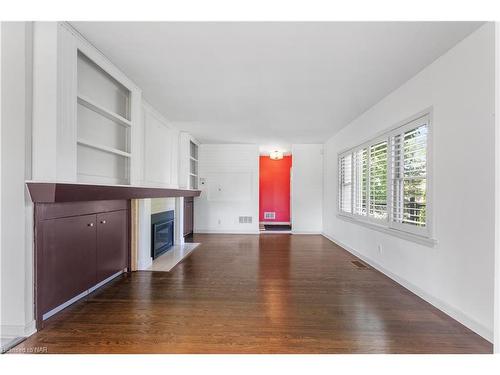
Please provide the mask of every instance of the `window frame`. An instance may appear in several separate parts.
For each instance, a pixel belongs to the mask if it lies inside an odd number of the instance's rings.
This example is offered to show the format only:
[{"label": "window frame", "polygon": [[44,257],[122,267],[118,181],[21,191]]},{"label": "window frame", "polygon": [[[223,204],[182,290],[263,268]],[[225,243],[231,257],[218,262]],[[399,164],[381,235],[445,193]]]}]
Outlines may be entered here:
[{"label": "window frame", "polygon": [[[344,165],[342,162],[342,158],[349,156],[349,152],[342,156],[344,157],[338,159],[338,190],[339,188],[338,197],[338,208],[339,212],[341,212],[346,215],[351,215],[353,212],[353,204],[352,200],[353,194],[353,172],[352,168],[353,164],[353,157],[354,156],[350,155],[351,161],[351,166],[350,170],[351,174],[350,178],[350,182],[346,183],[345,180],[346,180],[345,176],[341,171]],[[343,210],[344,206],[343,202],[344,196],[344,186],[350,186],[351,204],[351,208],[349,212]],[[345,166],[344,169],[345,172]]]},{"label": "window frame", "polygon": [[[400,122],[359,145],[350,148],[338,153],[338,166],[342,157],[351,154],[351,181],[354,182],[354,153],[366,148],[369,152],[371,146],[383,141],[387,141],[387,185],[386,189],[387,195],[387,217],[384,219],[378,219],[369,215],[370,194],[369,193],[370,188],[369,179],[370,158],[368,156],[367,166],[368,170],[367,215],[362,215],[356,214],[354,210],[355,198],[354,193],[356,186],[352,185],[351,192],[351,212],[349,213],[341,210],[340,203],[340,193],[338,193],[339,203],[337,216],[341,218],[392,234],[408,239],[427,244],[434,244],[437,242],[433,239],[434,231],[433,177],[433,139],[432,108],[428,108]],[[417,128],[425,124],[427,125],[426,155],[426,223],[425,227],[420,227],[409,224],[394,222],[392,183],[393,185],[393,146],[391,141],[392,137],[402,134],[412,129]],[[338,174],[340,177],[340,170]]]}]

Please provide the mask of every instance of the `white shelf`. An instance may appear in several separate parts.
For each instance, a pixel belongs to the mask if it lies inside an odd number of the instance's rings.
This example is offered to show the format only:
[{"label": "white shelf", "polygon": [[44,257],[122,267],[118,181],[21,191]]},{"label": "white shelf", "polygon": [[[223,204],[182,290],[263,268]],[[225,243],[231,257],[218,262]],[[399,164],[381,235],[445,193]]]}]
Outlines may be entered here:
[{"label": "white shelf", "polygon": [[196,162],[198,162],[198,159],[194,158],[195,157],[190,156],[190,159]]},{"label": "white shelf", "polygon": [[190,176],[198,177],[197,176],[199,175],[191,173],[190,172]]},{"label": "white shelf", "polygon": [[77,140],[77,144],[83,145],[89,147],[106,152],[125,157],[130,158],[131,154],[118,149],[113,148],[99,144],[83,139],[82,140],[81,138]]},{"label": "white shelf", "polygon": [[78,103],[107,118],[118,123],[119,124],[126,127],[131,127],[132,122],[123,117],[102,107],[87,97],[78,94]]}]

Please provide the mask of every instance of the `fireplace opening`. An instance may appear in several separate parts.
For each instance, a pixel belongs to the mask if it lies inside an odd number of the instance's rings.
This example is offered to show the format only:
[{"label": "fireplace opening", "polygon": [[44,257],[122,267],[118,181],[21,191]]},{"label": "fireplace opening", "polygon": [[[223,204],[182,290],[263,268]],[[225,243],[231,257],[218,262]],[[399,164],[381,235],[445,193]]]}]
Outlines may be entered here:
[{"label": "fireplace opening", "polygon": [[173,246],[174,242],[174,210],[151,214],[151,255],[153,259],[154,259],[166,252]]}]

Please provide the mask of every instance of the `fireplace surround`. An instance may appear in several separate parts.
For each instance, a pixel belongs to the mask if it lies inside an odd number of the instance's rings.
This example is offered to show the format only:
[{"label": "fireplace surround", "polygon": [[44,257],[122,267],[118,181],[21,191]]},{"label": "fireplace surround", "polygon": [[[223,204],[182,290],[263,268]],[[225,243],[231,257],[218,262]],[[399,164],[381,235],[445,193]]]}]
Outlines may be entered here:
[{"label": "fireplace surround", "polygon": [[155,259],[170,249],[174,243],[174,210],[157,213],[151,215],[151,257]]}]

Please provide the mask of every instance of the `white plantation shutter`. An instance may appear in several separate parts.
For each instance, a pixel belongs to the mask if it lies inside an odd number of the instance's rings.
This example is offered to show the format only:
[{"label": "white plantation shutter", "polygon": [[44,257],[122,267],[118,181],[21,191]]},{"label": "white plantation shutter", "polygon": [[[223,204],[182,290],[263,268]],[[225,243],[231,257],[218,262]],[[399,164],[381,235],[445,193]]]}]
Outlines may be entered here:
[{"label": "white plantation shutter", "polygon": [[392,152],[391,153],[391,181],[392,211],[391,220],[393,224],[402,225],[407,228],[415,228],[414,232],[425,228],[427,224],[427,153],[428,117],[426,116],[407,125],[397,134],[393,135],[390,139]]},{"label": "white plantation shutter", "polygon": [[350,154],[339,157],[339,208],[341,212],[348,213],[352,213],[352,155]]},{"label": "white plantation shutter", "polygon": [[369,161],[369,216],[376,219],[387,219],[387,185],[388,145],[387,141],[383,141],[370,146]]},{"label": "white plantation shutter", "polygon": [[365,216],[367,215],[368,198],[368,152],[366,148],[353,152],[353,213],[358,215]]},{"label": "white plantation shutter", "polygon": [[379,225],[427,237],[431,237],[429,221],[428,172],[429,153],[428,136],[430,124],[430,115],[426,114],[415,119],[364,144],[339,155],[339,213],[367,222],[375,222]]}]

